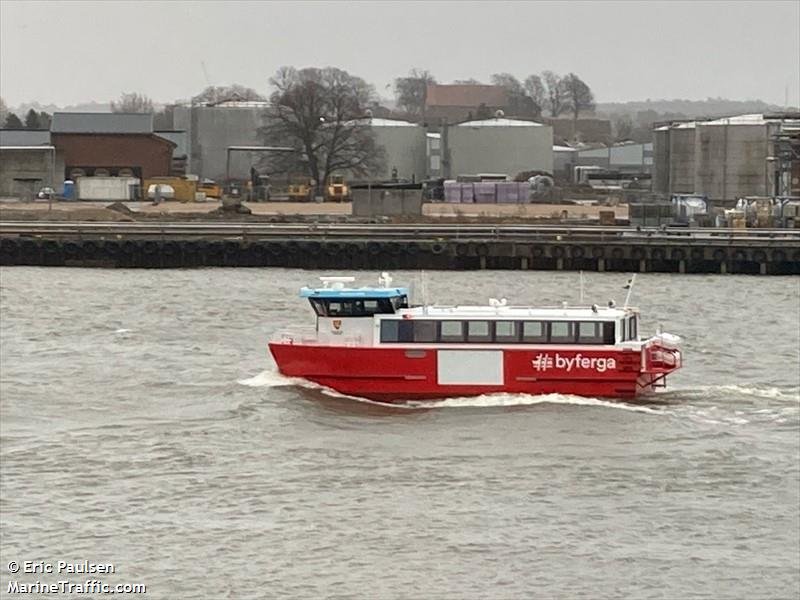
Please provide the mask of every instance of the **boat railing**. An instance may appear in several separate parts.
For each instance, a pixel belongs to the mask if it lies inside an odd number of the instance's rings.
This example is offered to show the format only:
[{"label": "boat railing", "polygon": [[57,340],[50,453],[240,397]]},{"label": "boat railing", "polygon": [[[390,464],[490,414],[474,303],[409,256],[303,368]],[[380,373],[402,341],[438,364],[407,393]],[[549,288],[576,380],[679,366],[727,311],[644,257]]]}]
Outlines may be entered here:
[{"label": "boat railing", "polygon": [[282,344],[308,344],[315,343],[317,339],[316,335],[310,332],[305,333],[301,332],[283,331],[277,331],[270,338],[270,342]]},{"label": "boat railing", "polygon": [[682,367],[682,354],[675,340],[680,338],[669,334],[660,334],[648,340],[644,348],[644,371],[651,373],[667,373],[673,371]]},{"label": "boat railing", "polygon": [[[623,308],[615,306],[611,307],[595,305],[554,305],[542,306],[520,305],[500,305],[496,306],[486,305],[445,305],[435,304],[426,306],[416,305],[410,308],[415,309],[420,309],[424,312],[427,310],[435,312],[439,311],[443,313],[460,311],[473,312],[479,313],[493,311],[498,314],[516,312],[525,312],[532,314],[544,310],[562,311],[567,310],[581,310],[600,311],[608,309],[617,310]],[[638,308],[631,306],[627,306],[624,310],[635,312],[639,312]]]},{"label": "boat railing", "polygon": [[313,345],[326,346],[336,346],[357,347],[365,345],[363,336],[338,336],[334,339],[320,340],[318,336],[314,333],[302,333],[286,331],[278,331],[270,337],[270,342],[277,344],[315,346]]}]

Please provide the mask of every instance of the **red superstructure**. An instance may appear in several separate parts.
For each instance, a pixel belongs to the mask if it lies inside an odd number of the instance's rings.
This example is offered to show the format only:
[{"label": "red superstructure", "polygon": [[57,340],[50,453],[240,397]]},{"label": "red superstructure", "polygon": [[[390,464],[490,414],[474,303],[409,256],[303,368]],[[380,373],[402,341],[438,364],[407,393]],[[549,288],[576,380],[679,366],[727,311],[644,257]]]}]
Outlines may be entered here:
[{"label": "red superstructure", "polygon": [[316,289],[302,288],[301,296],[309,298],[317,316],[315,332],[309,336],[282,334],[268,345],[281,374],[310,380],[342,393],[384,402],[400,402],[503,392],[533,394],[556,393],[628,399],[664,386],[666,375],[682,366],[677,336],[662,333],[641,340],[638,330],[639,310],[626,307],[537,307],[509,306],[503,301],[492,300],[488,306],[407,306],[408,290],[388,287],[390,280],[384,275],[382,287],[346,288],[342,285],[353,278],[323,278],[326,287]]}]

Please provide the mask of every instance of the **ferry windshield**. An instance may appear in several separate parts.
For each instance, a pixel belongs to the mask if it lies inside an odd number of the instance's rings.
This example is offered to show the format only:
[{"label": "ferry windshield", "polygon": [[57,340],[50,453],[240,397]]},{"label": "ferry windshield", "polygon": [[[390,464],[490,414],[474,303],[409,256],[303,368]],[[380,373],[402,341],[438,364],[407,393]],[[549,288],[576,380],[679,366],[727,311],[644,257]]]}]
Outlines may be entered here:
[{"label": "ferry windshield", "polygon": [[310,302],[317,315],[323,317],[365,317],[377,314],[394,314],[396,310],[407,306],[407,297],[404,295],[391,298],[311,298]]}]

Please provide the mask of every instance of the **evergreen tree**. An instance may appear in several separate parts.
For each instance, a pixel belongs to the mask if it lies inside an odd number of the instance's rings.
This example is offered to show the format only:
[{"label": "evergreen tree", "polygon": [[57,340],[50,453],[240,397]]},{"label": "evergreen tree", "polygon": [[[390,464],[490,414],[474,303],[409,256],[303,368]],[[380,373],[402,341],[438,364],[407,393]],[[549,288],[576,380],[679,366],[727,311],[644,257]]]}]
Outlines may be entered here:
[{"label": "evergreen tree", "polygon": [[30,129],[39,129],[40,127],[39,115],[32,107],[26,115],[25,120],[25,128]]},{"label": "evergreen tree", "polygon": [[3,127],[7,129],[23,129],[23,124],[19,118],[15,113],[9,113],[4,123]]},{"label": "evergreen tree", "polygon": [[51,125],[52,120],[52,116],[48,113],[44,111],[41,111],[38,116],[39,120],[39,125],[40,129],[45,129],[49,130]]}]

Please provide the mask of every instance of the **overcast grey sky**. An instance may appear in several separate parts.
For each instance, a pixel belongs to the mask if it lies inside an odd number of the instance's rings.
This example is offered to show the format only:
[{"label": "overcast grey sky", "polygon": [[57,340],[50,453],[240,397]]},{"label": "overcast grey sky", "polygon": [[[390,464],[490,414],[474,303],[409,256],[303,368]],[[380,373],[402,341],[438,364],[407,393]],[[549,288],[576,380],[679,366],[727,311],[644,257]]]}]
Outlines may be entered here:
[{"label": "overcast grey sky", "polygon": [[208,84],[201,65],[204,61],[211,84],[241,83],[267,93],[269,77],[281,66],[337,66],[366,79],[386,98],[392,95],[391,82],[414,67],[427,68],[442,82],[473,77],[486,82],[493,72],[508,71],[521,78],[546,69],[577,73],[591,86],[598,101],[722,97],[735,100],[758,99],[782,105],[787,85],[790,104],[800,105],[800,0],[775,1],[659,2],[326,2],[22,2],[0,1],[0,94],[10,106],[30,101],[62,105],[115,99],[124,91],[139,91],[162,103],[192,96]]}]

